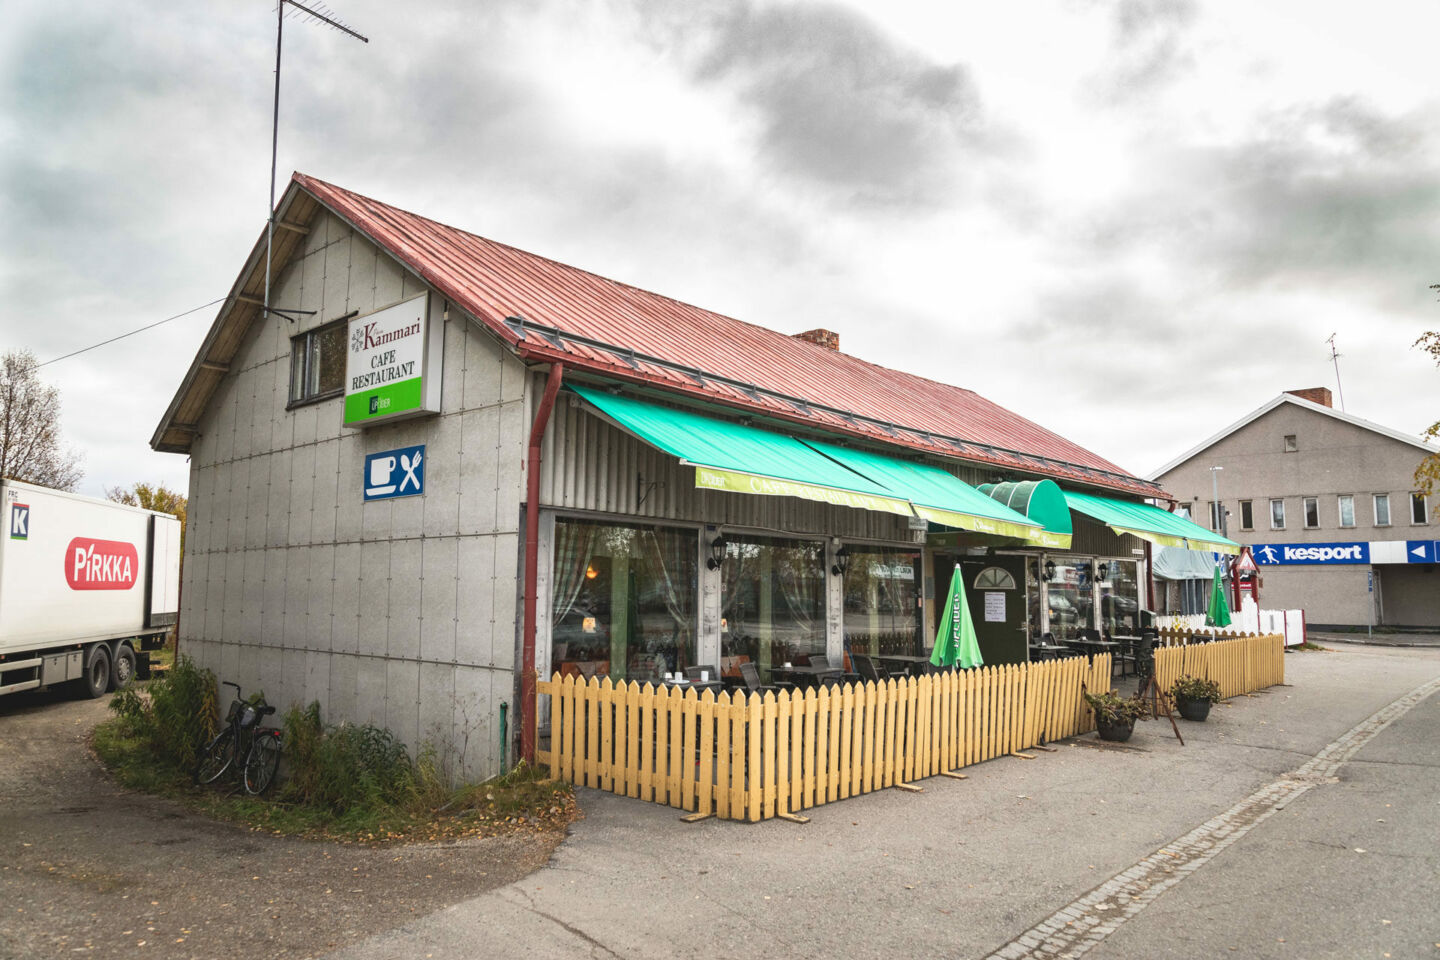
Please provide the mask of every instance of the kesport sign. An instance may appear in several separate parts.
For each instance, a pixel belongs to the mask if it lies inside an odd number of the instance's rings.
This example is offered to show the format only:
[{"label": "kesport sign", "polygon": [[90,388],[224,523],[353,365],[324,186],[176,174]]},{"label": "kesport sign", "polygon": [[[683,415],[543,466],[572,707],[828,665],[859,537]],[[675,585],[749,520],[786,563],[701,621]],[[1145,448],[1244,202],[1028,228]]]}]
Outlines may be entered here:
[{"label": "kesport sign", "polygon": [[1370,563],[1370,544],[1366,542],[1339,542],[1335,543],[1303,543],[1252,545],[1252,553],[1258,566],[1308,564],[1338,565],[1343,564],[1357,564],[1366,565]]}]

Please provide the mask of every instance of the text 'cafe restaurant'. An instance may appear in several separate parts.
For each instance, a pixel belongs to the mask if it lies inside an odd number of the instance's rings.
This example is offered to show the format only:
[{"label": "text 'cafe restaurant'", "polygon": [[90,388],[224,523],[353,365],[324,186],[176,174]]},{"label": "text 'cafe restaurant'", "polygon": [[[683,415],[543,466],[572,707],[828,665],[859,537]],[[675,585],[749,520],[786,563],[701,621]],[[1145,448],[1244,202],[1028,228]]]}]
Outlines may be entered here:
[{"label": "text 'cafe restaurant'", "polygon": [[[547,559],[538,592],[540,660],[561,675],[647,681],[690,666],[709,667],[731,677],[748,661],[768,680],[773,669],[823,654],[837,664],[848,654],[926,657],[953,569],[959,563],[986,663],[1024,662],[1043,633],[1063,642],[1088,629],[1114,634],[1137,634],[1149,597],[1151,544],[1234,551],[1238,548],[1179,516],[1132,498],[1161,492],[1107,465],[1083,465],[881,425],[897,442],[885,445],[779,418],[758,416],[629,384],[588,379],[578,372],[568,383],[546,455],[559,458],[549,469],[539,555]],[[634,506],[666,514],[652,522],[566,509],[605,481],[635,486]],[[982,403],[974,394],[872,367],[878,387],[890,375],[958,396],[969,407]],[[1009,421],[1093,464],[1097,458],[1004,410]],[[947,443],[985,458],[1010,460],[1009,470],[933,452]],[[797,340],[792,350],[824,363],[844,355]],[[827,396],[815,392],[794,403],[795,413],[813,415]],[[858,424],[859,414],[830,407],[829,415]],[[583,474],[564,461],[569,456],[591,461]]]}]

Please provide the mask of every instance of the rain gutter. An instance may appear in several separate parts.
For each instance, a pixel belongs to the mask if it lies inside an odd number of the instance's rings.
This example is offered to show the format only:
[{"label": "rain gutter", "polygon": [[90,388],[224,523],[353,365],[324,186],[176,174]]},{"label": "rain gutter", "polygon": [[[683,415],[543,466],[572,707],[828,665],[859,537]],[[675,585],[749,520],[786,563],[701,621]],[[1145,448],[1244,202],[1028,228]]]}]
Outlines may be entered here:
[{"label": "rain gutter", "polygon": [[544,392],[536,412],[529,441],[526,478],[524,602],[523,611],[521,678],[521,755],[527,764],[535,763],[537,714],[536,691],[537,673],[535,663],[537,616],[540,474],[542,444],[564,373],[564,364],[556,362],[551,364]]}]

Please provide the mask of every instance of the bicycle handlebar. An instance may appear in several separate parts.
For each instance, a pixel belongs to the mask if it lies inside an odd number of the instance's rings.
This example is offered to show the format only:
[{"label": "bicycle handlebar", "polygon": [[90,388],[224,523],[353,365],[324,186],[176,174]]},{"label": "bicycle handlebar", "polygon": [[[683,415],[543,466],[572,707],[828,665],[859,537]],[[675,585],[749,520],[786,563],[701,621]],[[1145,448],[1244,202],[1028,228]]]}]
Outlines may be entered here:
[{"label": "bicycle handlebar", "polygon": [[223,681],[220,683],[224,686],[228,686],[233,687],[236,691],[237,699],[243,699],[240,685],[232,682]]}]

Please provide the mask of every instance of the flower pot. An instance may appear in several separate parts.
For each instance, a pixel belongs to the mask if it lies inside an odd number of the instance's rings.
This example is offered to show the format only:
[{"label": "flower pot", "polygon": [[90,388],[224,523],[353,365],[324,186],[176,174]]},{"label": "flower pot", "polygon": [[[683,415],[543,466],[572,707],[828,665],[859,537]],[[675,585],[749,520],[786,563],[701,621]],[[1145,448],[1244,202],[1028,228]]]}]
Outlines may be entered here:
[{"label": "flower pot", "polygon": [[1097,729],[1100,739],[1116,742],[1123,742],[1128,740],[1132,734],[1135,723],[1135,719],[1115,720],[1107,720],[1097,717]]},{"label": "flower pot", "polygon": [[1183,719],[1198,722],[1205,722],[1212,705],[1211,701],[1207,699],[1192,699],[1177,695],[1175,699],[1177,710]]}]

